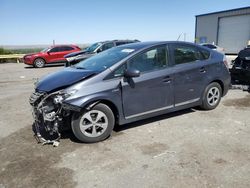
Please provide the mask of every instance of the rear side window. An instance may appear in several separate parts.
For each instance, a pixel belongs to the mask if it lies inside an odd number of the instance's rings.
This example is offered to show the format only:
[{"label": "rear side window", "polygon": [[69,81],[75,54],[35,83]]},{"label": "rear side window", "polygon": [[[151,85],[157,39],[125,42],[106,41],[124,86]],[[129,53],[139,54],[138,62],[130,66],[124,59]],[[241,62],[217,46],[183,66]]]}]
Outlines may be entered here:
[{"label": "rear side window", "polygon": [[127,42],[116,42],[116,46],[123,45],[123,44],[127,44]]},{"label": "rear side window", "polygon": [[174,54],[175,64],[181,64],[185,63],[194,62],[199,60],[203,60],[204,58],[203,54],[197,48],[193,46],[183,45],[175,45],[174,48]]}]

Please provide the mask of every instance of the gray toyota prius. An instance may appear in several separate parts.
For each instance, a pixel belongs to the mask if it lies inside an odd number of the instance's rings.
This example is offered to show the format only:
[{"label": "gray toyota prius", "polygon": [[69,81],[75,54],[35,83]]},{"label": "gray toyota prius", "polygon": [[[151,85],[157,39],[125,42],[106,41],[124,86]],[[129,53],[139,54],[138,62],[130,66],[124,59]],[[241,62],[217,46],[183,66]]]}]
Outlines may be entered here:
[{"label": "gray toyota prius", "polygon": [[[226,63],[224,55],[209,49],[192,43],[180,42],[146,42],[134,43],[120,46],[110,49],[77,64],[46,76],[40,79],[36,84],[35,92],[31,95],[30,100],[33,110],[34,122],[33,129],[38,140],[44,144],[58,142],[61,135],[61,131],[67,127],[71,128],[74,134],[80,141],[89,143],[101,141],[107,138],[111,133],[115,125],[120,125],[191,107],[200,106],[202,109],[209,110],[216,108],[220,102],[221,98],[227,93],[230,82],[230,76]],[[54,136],[52,140],[44,137],[42,132],[46,132]]]}]

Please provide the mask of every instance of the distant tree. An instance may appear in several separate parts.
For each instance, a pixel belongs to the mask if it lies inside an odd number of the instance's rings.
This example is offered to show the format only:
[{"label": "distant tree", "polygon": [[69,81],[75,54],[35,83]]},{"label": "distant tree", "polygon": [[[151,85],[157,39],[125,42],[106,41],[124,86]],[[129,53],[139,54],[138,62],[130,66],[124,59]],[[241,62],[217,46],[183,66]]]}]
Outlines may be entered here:
[{"label": "distant tree", "polygon": [[0,48],[0,55],[4,54],[4,49],[2,48]]},{"label": "distant tree", "polygon": [[3,49],[5,48],[0,48],[0,55],[11,54],[13,53],[9,50]]}]

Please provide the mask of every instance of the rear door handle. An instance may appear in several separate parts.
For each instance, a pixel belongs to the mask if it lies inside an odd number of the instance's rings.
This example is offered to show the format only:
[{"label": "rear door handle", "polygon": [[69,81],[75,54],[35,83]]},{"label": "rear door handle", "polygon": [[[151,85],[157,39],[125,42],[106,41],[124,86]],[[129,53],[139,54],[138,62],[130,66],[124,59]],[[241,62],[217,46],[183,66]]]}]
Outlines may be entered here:
[{"label": "rear door handle", "polygon": [[173,80],[172,79],[170,76],[166,76],[163,78],[163,82],[165,83],[169,83]]},{"label": "rear door handle", "polygon": [[206,73],[206,71],[205,67],[201,67],[200,70],[201,73]]}]

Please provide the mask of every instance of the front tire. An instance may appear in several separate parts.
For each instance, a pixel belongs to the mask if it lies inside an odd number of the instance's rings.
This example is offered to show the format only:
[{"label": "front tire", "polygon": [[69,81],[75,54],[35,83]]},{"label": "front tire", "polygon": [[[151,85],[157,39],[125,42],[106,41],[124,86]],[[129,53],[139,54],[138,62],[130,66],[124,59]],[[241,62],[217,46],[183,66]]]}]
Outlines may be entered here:
[{"label": "front tire", "polygon": [[38,59],[35,59],[34,63],[34,67],[39,68],[41,68],[45,66],[45,60],[41,58],[36,58]]},{"label": "front tire", "polygon": [[212,82],[214,83],[210,83],[206,88],[203,96],[201,108],[205,110],[211,110],[216,108],[220,102],[222,94],[222,90],[220,84],[216,82]]},{"label": "front tire", "polygon": [[92,143],[101,141],[106,139],[111,133],[113,129],[115,124],[115,120],[114,115],[112,111],[107,105],[100,103],[99,103],[90,110],[89,111],[85,111],[81,113],[75,113],[72,118],[72,124],[71,122],[72,130],[73,132],[77,139],[78,139],[83,142],[88,143]]}]

